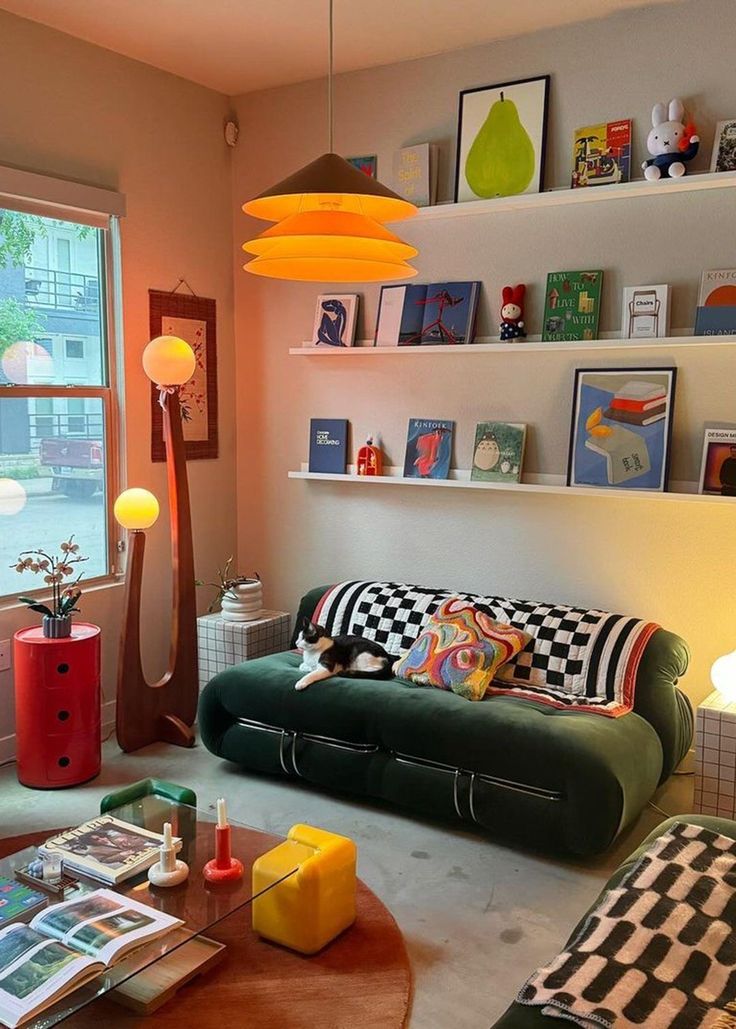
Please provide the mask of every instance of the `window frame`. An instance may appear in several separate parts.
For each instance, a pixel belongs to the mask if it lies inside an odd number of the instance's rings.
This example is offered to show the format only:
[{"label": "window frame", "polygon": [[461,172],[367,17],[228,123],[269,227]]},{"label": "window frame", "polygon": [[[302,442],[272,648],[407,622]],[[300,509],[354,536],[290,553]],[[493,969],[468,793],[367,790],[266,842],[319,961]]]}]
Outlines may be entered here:
[{"label": "window frame", "polygon": [[[120,218],[125,215],[125,196],[113,191],[0,166],[0,209],[11,210],[90,226],[99,230],[100,288],[100,310],[105,339],[101,354],[104,386],[0,384],[0,399],[13,397],[63,399],[100,399],[103,414],[105,445],[105,507],[107,543],[107,567],[104,573],[83,580],[85,591],[122,582],[121,556],[124,549],[124,537],[114,518],[113,505],[126,471],[124,450],[122,280],[120,235]],[[0,595],[0,611],[20,606],[12,594]],[[23,590],[32,597],[49,591],[41,588]]]}]

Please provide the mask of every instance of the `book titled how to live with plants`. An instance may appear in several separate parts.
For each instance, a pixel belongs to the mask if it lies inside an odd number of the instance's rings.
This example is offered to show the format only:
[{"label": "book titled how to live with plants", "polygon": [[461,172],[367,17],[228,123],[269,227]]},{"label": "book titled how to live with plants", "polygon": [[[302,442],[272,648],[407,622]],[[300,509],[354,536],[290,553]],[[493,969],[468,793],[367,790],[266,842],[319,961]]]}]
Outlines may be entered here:
[{"label": "book titled how to live with plants", "polygon": [[542,341],[586,341],[598,338],[598,331],[603,274],[602,270],[550,272],[547,278]]}]

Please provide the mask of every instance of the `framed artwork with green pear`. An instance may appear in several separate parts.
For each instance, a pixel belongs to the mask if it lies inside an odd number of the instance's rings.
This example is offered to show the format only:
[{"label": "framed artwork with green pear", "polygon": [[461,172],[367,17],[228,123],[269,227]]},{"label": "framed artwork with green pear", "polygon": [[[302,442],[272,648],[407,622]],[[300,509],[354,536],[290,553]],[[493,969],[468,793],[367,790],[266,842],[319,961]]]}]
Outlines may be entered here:
[{"label": "framed artwork with green pear", "polygon": [[460,93],[459,104],[455,202],[459,202],[540,192],[543,187],[550,75],[465,90]]}]

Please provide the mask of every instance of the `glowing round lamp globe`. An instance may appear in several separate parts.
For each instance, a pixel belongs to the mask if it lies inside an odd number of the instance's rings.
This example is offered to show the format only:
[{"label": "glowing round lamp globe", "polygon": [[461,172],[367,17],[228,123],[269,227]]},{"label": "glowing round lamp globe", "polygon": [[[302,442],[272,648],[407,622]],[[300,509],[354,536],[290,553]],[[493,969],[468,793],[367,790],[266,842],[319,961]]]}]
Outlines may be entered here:
[{"label": "glowing round lamp globe", "polygon": [[154,494],[145,489],[135,487],[123,491],[116,500],[114,506],[114,515],[119,524],[124,528],[133,531],[148,529],[155,523],[159,515],[159,504]]},{"label": "glowing round lamp globe", "polygon": [[184,340],[175,336],[166,335],[155,338],[148,343],[143,353],[142,361],[145,373],[154,384],[169,386],[180,386],[187,382],[194,373],[196,365],[195,355],[190,345]]},{"label": "glowing round lamp globe", "polygon": [[711,669],[711,681],[716,690],[730,703],[736,702],[736,650],[717,659]]},{"label": "glowing round lamp globe", "polygon": [[26,491],[19,481],[8,478],[0,478],[0,516],[10,516],[17,515],[24,507],[26,503],[27,497]]}]

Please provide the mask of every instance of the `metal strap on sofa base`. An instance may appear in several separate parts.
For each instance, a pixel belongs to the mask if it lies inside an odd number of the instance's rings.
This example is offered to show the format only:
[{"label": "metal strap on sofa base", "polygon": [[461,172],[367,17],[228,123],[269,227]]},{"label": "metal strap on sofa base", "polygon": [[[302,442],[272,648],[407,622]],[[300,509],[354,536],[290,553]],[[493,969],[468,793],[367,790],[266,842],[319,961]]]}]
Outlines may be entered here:
[{"label": "metal strap on sofa base", "polygon": [[[561,792],[504,779],[395,751],[388,754],[401,764],[430,769],[453,776],[453,804],[459,818],[465,819],[469,816],[463,813],[460,801],[460,779],[468,779],[468,807],[470,817],[476,824],[480,824],[475,811],[475,796],[476,782],[520,793],[547,801],[555,802],[564,799]],[[279,761],[282,769],[287,776],[304,777],[297,764],[297,742],[301,740],[356,754],[375,754],[382,748],[375,744],[349,742],[331,737],[288,730],[243,717],[237,719],[237,723],[251,729],[279,735]]]},{"label": "metal strap on sofa base", "polygon": [[[259,731],[279,735],[279,761],[282,769],[287,776],[294,774],[303,779],[304,777],[297,765],[297,743],[300,739],[306,742],[312,742],[336,749],[353,753],[371,754],[379,751],[379,745],[348,742],[316,734],[301,733],[295,730],[288,730],[249,719],[243,718],[237,718],[237,724]],[[291,767],[287,764],[287,740],[291,743],[288,759]]]},{"label": "metal strap on sofa base", "polygon": [[453,804],[458,817],[462,819],[468,818],[461,809],[459,794],[459,784],[462,777],[469,779],[468,794],[468,806],[471,819],[477,824],[481,824],[475,812],[475,793],[476,781],[549,801],[561,801],[564,795],[559,791],[555,791],[494,777],[426,759],[422,759],[392,751],[392,755],[398,763],[420,767],[424,767],[444,773],[453,775]]}]

